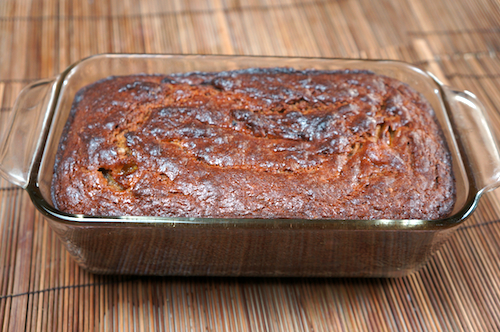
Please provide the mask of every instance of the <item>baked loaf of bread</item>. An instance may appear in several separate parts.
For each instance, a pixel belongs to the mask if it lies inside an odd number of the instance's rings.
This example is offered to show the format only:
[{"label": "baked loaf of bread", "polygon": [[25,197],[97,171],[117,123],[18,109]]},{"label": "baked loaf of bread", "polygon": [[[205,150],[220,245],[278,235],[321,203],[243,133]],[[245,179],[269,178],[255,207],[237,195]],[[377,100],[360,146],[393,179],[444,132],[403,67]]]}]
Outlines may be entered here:
[{"label": "baked loaf of bread", "polygon": [[437,219],[451,213],[455,198],[455,186],[449,153],[430,105],[419,93],[397,80],[365,71],[298,71],[286,68],[272,68],[210,73],[110,77],[83,88],[76,96],[58,151],[52,188],[53,202],[59,210],[75,214],[117,216],[128,215],[183,217],[377,219]]}]

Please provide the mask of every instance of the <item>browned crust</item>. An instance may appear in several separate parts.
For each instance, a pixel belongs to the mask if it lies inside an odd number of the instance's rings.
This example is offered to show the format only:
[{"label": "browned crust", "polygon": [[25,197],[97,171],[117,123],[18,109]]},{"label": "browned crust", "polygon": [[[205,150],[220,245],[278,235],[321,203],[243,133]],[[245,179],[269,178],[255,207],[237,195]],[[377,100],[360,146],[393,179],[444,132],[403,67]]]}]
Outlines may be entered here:
[{"label": "browned crust", "polygon": [[195,73],[165,76],[130,76],[109,78],[90,85],[78,92],[58,153],[52,190],[55,207],[70,213],[113,216],[126,215],[200,217],[377,219],[437,219],[450,213],[456,197],[449,153],[429,104],[416,91],[397,80],[363,71],[295,71],[291,69],[274,68],[215,73]]}]

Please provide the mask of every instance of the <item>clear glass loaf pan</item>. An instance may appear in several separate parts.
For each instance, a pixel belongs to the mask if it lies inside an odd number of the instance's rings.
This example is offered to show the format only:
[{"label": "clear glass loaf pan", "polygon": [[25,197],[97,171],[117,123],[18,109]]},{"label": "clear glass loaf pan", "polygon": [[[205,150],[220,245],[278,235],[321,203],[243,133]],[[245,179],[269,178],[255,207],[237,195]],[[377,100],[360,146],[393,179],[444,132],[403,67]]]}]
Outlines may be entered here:
[{"label": "clear glass loaf pan", "polygon": [[[500,156],[496,141],[488,124],[487,114],[479,101],[469,92],[455,91],[443,85],[430,74],[403,62],[340,59],[229,56],[167,55],[98,55],[83,60],[71,66],[56,78],[33,83],[20,93],[12,113],[10,129],[0,137],[0,174],[13,183],[26,189],[37,209],[41,211],[70,253],[81,266],[94,273],[109,274],[236,276],[304,276],[393,277],[407,275],[422,266],[453,232],[472,212],[482,194],[500,185]],[[96,217],[63,213],[52,206],[50,190],[56,151],[74,96],[79,89],[100,79],[116,75],[232,70],[253,67],[285,67],[300,69],[365,69],[401,80],[420,92],[433,106],[451,151],[457,190],[457,201],[451,216],[440,220],[322,220],[286,219],[226,219],[135,217],[128,216]]]}]

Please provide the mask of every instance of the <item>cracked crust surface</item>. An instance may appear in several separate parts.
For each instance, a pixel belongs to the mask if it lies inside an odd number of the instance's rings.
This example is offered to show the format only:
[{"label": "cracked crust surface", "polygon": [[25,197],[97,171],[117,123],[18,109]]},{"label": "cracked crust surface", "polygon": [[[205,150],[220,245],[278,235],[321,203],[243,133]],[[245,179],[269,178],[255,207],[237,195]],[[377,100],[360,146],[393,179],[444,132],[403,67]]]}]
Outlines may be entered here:
[{"label": "cracked crust surface", "polygon": [[455,190],[450,157],[430,105],[413,89],[396,80],[364,71],[299,71],[283,68],[273,68],[214,73],[112,77],[83,88],[76,96],[58,151],[52,187],[53,200],[58,209],[70,213],[113,216],[130,215],[184,217],[386,219],[436,219],[450,214],[455,200]]}]

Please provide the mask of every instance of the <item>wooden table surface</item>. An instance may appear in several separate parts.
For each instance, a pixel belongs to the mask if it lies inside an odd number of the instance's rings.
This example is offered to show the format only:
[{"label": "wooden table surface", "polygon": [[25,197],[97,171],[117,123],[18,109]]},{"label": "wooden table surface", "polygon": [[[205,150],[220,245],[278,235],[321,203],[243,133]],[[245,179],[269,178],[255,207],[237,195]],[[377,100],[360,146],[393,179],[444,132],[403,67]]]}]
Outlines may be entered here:
[{"label": "wooden table surface", "polygon": [[[423,269],[408,277],[396,279],[339,279],[128,277],[97,276],[80,269],[69,256],[44,219],[33,207],[27,193],[0,179],[0,329],[7,331],[397,331],[500,331],[500,197],[497,191],[483,196],[476,211]],[[73,1],[67,0],[1,0],[0,8],[0,133],[4,132],[14,100],[23,86],[35,80],[54,76],[79,59],[98,53],[179,53],[277,55],[400,59],[429,70],[445,82],[457,88],[471,90],[484,102],[490,112],[492,124],[499,133],[500,75],[500,2],[485,0],[338,0],[334,1],[292,0],[142,0]]]}]

